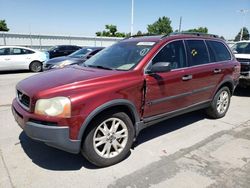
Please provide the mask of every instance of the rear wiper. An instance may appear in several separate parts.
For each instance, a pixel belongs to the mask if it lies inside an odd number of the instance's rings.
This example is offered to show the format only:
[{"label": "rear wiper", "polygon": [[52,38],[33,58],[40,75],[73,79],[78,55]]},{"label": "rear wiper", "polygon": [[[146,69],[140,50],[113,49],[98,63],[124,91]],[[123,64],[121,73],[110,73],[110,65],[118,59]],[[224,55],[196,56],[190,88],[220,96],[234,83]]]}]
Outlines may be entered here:
[{"label": "rear wiper", "polygon": [[114,69],[107,67],[106,67],[99,65],[88,65],[84,64],[88,67],[97,68],[101,69],[110,70],[114,70]]}]

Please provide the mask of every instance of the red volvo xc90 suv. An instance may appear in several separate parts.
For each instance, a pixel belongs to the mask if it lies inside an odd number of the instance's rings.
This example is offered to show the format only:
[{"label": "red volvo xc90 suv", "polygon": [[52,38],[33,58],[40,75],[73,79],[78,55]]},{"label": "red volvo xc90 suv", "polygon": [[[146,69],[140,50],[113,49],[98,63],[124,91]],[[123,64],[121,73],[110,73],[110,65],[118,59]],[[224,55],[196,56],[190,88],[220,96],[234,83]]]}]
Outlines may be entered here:
[{"label": "red volvo xc90 suv", "polygon": [[17,96],[13,101],[12,108],[13,114],[17,122],[30,138],[41,141],[51,146],[73,153],[82,153],[89,161],[98,166],[108,166],[119,162],[125,158],[140,130],[146,127],[171,117],[195,110],[205,108],[208,115],[213,118],[221,118],[227,113],[231,97],[239,79],[240,65],[224,41],[213,35],[205,35],[197,33],[174,33],[167,36],[153,36],[131,37],[123,40],[105,49],[85,62],[85,66],[75,66],[53,71],[44,72],[21,81],[16,85]]}]

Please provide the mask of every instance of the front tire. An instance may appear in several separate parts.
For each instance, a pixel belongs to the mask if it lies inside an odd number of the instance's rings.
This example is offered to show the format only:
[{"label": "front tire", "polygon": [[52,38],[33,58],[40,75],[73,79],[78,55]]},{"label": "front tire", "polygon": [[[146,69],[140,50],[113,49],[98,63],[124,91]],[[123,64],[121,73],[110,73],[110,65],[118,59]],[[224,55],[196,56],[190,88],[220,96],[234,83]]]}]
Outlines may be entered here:
[{"label": "front tire", "polygon": [[42,63],[38,61],[35,61],[31,63],[30,66],[30,71],[33,72],[41,72],[42,70]]},{"label": "front tire", "polygon": [[123,112],[113,113],[111,112],[98,117],[91,123],[91,128],[88,132],[84,141],[83,142],[81,151],[84,157],[92,163],[99,167],[104,167],[112,165],[117,163],[123,160],[128,154],[132,145],[135,134],[133,124],[131,120],[127,114]]},{"label": "front tire", "polygon": [[211,105],[207,110],[206,108],[206,112],[208,116],[214,119],[216,119],[224,117],[228,110],[229,106],[230,105],[231,93],[228,87],[224,86],[226,87],[222,87],[220,90],[219,89],[215,95]]}]

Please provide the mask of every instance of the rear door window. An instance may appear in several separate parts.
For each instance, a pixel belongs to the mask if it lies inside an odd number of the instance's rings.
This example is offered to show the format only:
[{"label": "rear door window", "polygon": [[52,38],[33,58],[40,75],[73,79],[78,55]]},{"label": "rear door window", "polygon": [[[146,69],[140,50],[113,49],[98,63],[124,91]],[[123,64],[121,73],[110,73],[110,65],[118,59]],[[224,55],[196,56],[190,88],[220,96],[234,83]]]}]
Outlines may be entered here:
[{"label": "rear door window", "polygon": [[226,61],[231,59],[231,55],[227,48],[226,47],[222,42],[214,41],[206,41],[209,51],[211,60],[211,62]]},{"label": "rear door window", "polygon": [[24,54],[22,50],[23,49],[17,48],[13,48],[12,51],[12,55],[19,55]]},{"label": "rear door window", "polygon": [[208,53],[207,48],[204,41],[202,40],[187,40],[185,41],[187,49],[187,54],[189,58],[189,65],[192,66],[200,65],[209,63],[209,57]]},{"label": "rear door window", "polygon": [[18,55],[31,54],[36,52],[26,49],[16,48],[12,48],[11,54],[14,55]]}]

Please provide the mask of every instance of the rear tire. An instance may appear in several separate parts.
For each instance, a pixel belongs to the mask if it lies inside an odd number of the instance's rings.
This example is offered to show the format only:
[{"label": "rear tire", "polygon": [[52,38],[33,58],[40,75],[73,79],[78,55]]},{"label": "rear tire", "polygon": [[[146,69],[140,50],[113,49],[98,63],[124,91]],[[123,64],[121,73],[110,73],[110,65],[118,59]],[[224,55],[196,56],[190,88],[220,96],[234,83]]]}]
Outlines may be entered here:
[{"label": "rear tire", "polygon": [[104,167],[112,165],[117,163],[123,160],[128,154],[132,145],[135,134],[133,124],[131,120],[127,114],[123,112],[113,113],[115,112],[110,112],[98,117],[92,122],[90,130],[87,133],[83,142],[81,152],[84,157],[89,161],[95,165],[99,167]]},{"label": "rear tire", "polygon": [[210,117],[214,119],[216,119],[224,117],[228,110],[230,104],[231,94],[231,93],[228,87],[224,86],[226,87],[223,87],[219,90],[218,90],[213,99],[211,106],[207,109],[206,110],[206,114]]},{"label": "rear tire", "polygon": [[30,71],[35,72],[41,72],[42,70],[42,63],[38,61],[35,61],[31,63],[30,66]]}]

